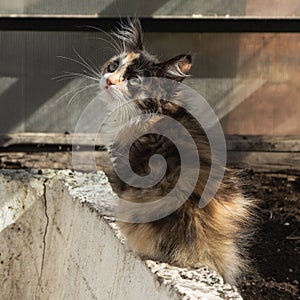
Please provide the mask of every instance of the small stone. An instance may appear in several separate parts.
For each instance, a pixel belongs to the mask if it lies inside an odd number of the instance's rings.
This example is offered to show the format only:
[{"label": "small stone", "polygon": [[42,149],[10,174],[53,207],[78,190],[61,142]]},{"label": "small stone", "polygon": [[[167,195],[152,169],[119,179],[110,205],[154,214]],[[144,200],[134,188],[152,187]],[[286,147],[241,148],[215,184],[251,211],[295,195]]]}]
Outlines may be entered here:
[{"label": "small stone", "polygon": [[292,175],[288,175],[287,180],[290,182],[295,182],[297,179],[297,177]]}]

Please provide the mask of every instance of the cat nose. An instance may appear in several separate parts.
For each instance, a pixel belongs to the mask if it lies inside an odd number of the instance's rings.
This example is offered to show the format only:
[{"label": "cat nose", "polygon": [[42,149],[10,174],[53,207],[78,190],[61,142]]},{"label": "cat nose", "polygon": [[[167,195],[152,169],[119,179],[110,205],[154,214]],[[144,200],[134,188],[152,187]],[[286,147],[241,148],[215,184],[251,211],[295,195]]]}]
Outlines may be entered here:
[{"label": "cat nose", "polygon": [[119,73],[117,74],[111,74],[111,75],[107,77],[106,82],[106,88],[108,88],[113,85],[117,85],[118,84],[122,81]]},{"label": "cat nose", "polygon": [[106,82],[107,86],[108,87],[115,84],[111,78],[109,78],[111,77],[107,78]]}]

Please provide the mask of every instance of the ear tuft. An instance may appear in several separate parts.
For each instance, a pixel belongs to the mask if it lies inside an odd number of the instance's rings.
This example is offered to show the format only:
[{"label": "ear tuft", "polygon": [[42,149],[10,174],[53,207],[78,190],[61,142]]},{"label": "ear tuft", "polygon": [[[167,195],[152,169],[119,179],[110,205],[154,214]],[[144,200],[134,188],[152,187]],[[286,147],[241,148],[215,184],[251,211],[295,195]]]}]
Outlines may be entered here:
[{"label": "ear tuft", "polygon": [[189,72],[192,65],[192,62],[191,55],[180,55],[171,59],[164,63],[163,64],[163,68],[165,72],[165,76],[168,78],[179,81],[185,80],[184,79],[189,76],[188,73]]},{"label": "ear tuft", "polygon": [[124,50],[126,52],[136,51],[140,50],[140,51],[144,50],[143,38],[143,34],[141,25],[140,20],[136,18],[132,19],[127,17],[126,22],[121,22],[120,24],[120,28],[117,29],[113,34],[122,41]]}]

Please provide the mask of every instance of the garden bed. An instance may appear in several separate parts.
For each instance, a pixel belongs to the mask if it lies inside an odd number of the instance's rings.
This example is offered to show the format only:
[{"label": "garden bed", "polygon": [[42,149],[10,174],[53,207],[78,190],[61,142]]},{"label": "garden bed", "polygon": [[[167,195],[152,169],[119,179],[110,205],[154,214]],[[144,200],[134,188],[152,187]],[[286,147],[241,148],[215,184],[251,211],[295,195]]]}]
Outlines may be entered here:
[{"label": "garden bed", "polygon": [[248,172],[249,185],[245,186],[245,190],[256,198],[260,200],[260,213],[258,221],[259,226],[255,236],[254,242],[250,249],[250,253],[254,266],[254,270],[245,276],[239,286],[242,296],[246,299],[253,299],[257,300],[264,299],[300,299],[299,289],[300,267],[300,178],[296,176],[281,174],[269,174]]},{"label": "garden bed", "polygon": [[[294,168],[292,172],[284,171],[275,172],[274,169],[270,172],[259,172],[256,168],[254,171],[250,169],[245,173],[245,180],[247,183],[244,188],[246,193],[260,200],[260,207],[258,215],[258,226],[253,243],[250,249],[250,253],[253,269],[248,272],[238,285],[239,290],[245,299],[253,299],[257,300],[264,299],[300,299],[299,289],[300,267],[300,178],[297,165],[294,159]],[[0,154],[0,168],[12,169],[29,168],[44,168],[65,169],[72,168],[71,152],[61,149],[58,152],[53,149],[49,152],[26,152],[22,149],[8,149]],[[109,171],[107,160],[104,152],[96,152],[97,165],[102,167],[103,171]]]}]

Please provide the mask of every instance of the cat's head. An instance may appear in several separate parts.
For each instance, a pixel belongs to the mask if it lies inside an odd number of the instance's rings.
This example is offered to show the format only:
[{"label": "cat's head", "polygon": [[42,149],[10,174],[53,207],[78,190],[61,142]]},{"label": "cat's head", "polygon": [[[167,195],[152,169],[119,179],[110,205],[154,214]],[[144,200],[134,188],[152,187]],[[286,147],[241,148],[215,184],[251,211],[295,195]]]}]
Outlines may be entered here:
[{"label": "cat's head", "polygon": [[[133,20],[127,20],[127,24],[122,24],[120,28],[113,34],[120,40],[122,50],[115,56],[110,59],[102,66],[101,71],[102,77],[100,83],[101,89],[109,93],[120,92],[129,99],[134,99],[137,106],[150,112],[156,113],[162,111],[162,105],[167,102],[160,99],[170,97],[165,93],[171,93],[178,84],[186,78],[191,67],[191,56],[187,54],[179,55],[171,59],[161,63],[156,57],[148,53],[145,49],[141,25],[138,19]],[[166,80],[158,80],[163,77]]]}]

